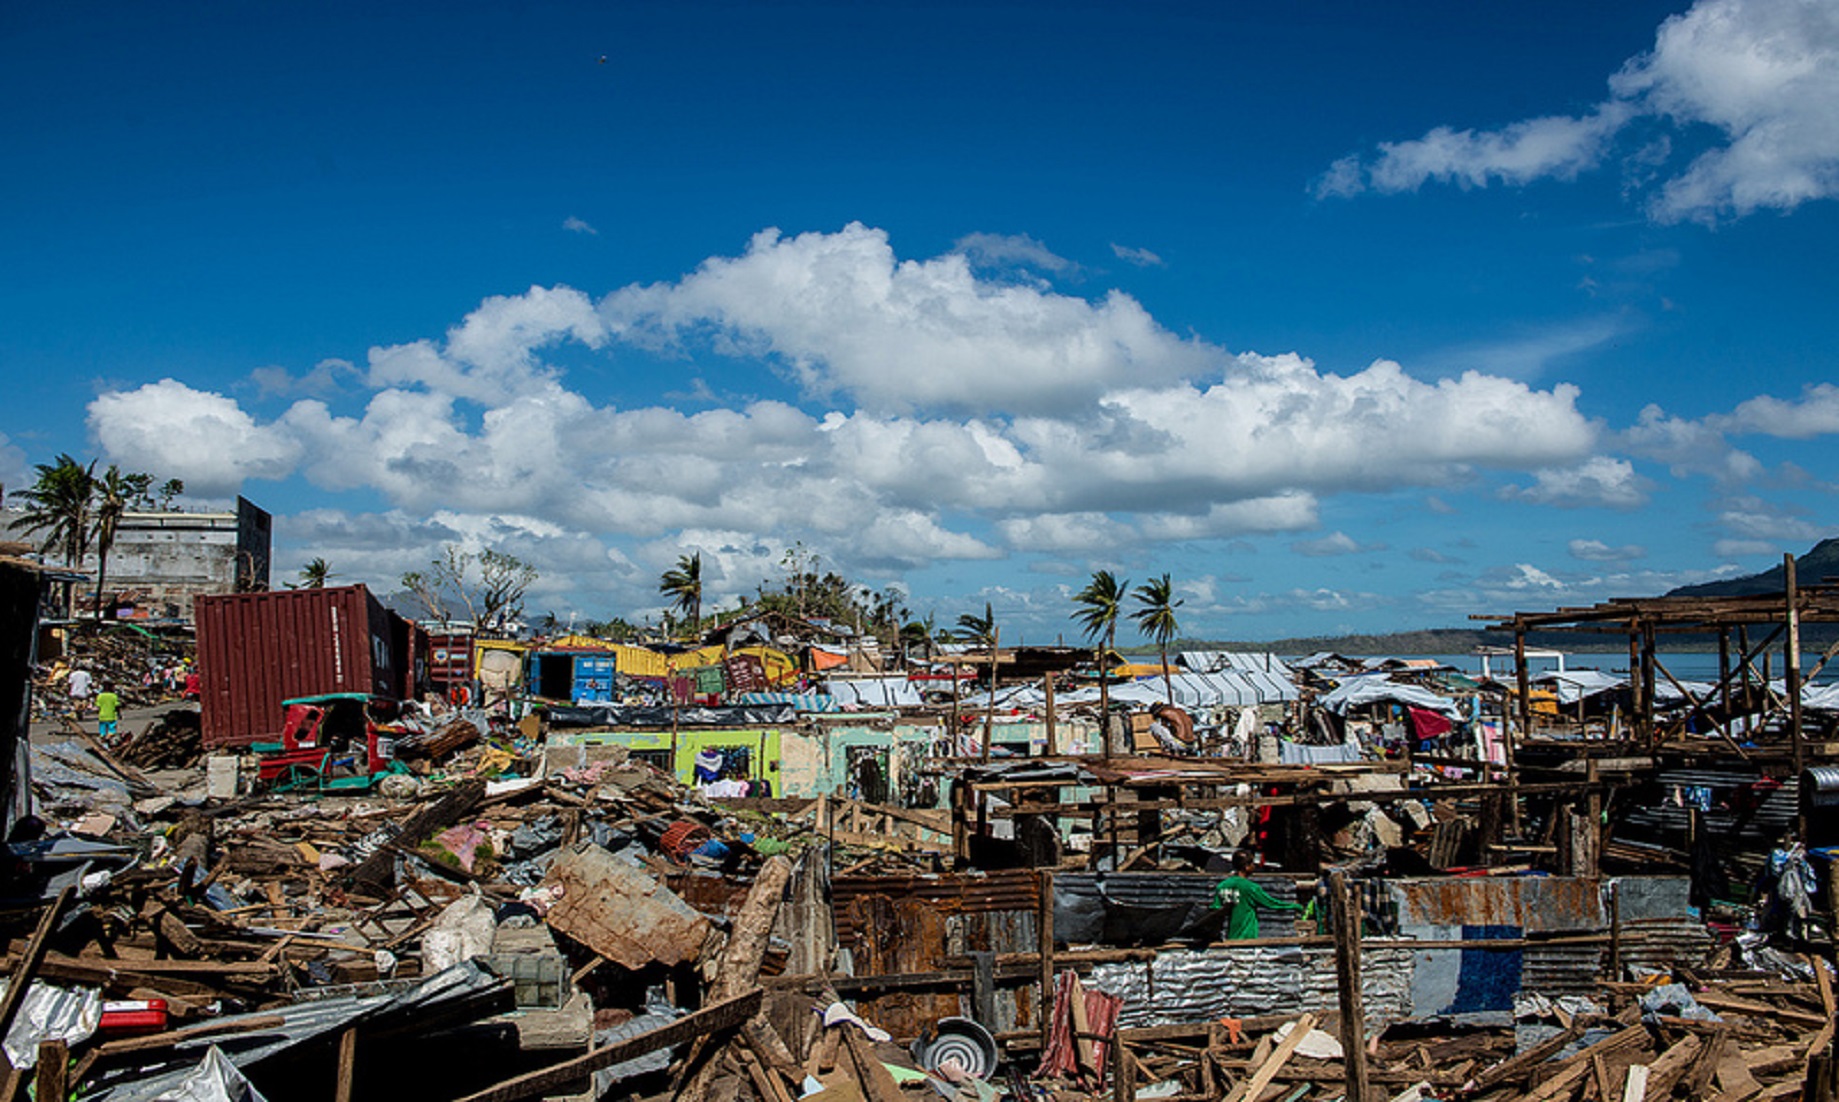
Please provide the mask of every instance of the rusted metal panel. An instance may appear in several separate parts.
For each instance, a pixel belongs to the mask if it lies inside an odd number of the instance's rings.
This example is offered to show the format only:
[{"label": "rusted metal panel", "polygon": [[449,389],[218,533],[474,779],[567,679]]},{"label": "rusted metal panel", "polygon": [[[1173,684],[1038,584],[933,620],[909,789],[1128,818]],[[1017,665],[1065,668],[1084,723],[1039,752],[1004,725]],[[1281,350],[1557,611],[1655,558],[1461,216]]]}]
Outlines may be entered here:
[{"label": "rusted metal panel", "polygon": [[[852,947],[854,969],[859,976],[933,972],[942,969],[947,952],[947,916],[945,906],[914,897],[894,898],[885,895],[869,894],[854,897],[848,906],[852,926],[861,932]],[[864,1017],[899,1037],[917,1037],[940,1018],[959,1015],[963,1010],[957,991],[910,989],[859,1000],[859,1010]]]},{"label": "rusted metal panel", "polygon": [[560,889],[560,898],[547,913],[546,923],[615,963],[634,971],[654,962],[672,965],[697,958],[710,929],[710,921],[642,869],[623,861],[599,846],[587,843],[556,858],[545,882]]},{"label": "rusted metal panel", "polygon": [[1542,877],[1491,877],[1389,881],[1387,887],[1397,908],[1398,928],[1409,936],[1453,936],[1450,931],[1464,927],[1514,927],[1530,933],[1599,931],[1608,925],[1597,880],[1578,878]]},{"label": "rusted metal panel", "polygon": [[849,903],[858,896],[879,895],[895,898],[917,898],[950,910],[968,913],[1038,909],[1039,889],[1037,876],[1030,870],[1011,870],[978,875],[840,876],[832,882],[832,895],[839,944],[852,945],[857,932],[849,912]]},{"label": "rusted metal panel", "polygon": [[362,585],[316,589],[202,596],[195,603],[203,740],[207,746],[240,745],[279,738],[284,719],[282,700],[340,691],[400,698],[415,695],[418,686],[412,649],[418,630],[382,606]]}]

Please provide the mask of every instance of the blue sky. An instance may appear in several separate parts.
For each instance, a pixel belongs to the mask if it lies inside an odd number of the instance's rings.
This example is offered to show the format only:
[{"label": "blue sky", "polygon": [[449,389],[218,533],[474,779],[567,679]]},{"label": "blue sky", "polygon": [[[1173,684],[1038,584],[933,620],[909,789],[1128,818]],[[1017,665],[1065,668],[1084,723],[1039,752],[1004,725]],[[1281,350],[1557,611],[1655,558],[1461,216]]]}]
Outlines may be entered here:
[{"label": "blue sky", "polygon": [[11,399],[0,412],[0,477],[10,490],[62,451],[186,481],[200,507],[242,493],[277,514],[277,582],[314,556],[383,591],[450,542],[512,551],[542,569],[530,610],[641,618],[660,611],[657,577],[683,553],[701,552],[712,600],[753,592],[793,545],[947,623],[990,600],[1009,639],[1073,638],[1067,597],[1096,569],[1175,578],[1186,635],[1246,639],[1466,624],[1469,616],[1636,595],[1766,567],[1832,534],[1839,217],[1839,4],[1716,0],[1692,4],[703,4],[246,5],[8,4],[0,20],[0,354]]}]

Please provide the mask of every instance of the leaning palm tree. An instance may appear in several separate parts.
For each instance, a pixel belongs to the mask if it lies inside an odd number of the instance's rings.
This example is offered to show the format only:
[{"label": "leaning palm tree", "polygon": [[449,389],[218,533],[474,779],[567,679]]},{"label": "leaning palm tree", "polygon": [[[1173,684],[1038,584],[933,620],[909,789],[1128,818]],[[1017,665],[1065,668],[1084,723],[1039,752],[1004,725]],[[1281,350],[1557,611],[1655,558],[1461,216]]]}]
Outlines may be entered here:
[{"label": "leaning palm tree", "polygon": [[326,587],[327,583],[334,575],[327,561],[322,557],[316,557],[303,565],[299,572],[300,582],[292,588],[311,589],[321,589]]},{"label": "leaning palm tree", "polygon": [[129,502],[136,494],[145,476],[124,476],[117,465],[111,464],[102,477],[92,480],[94,495],[94,544],[98,560],[97,602],[95,615],[97,623],[101,622],[106,601],[106,574],[108,558],[114,544],[121,518]]},{"label": "leaning palm tree", "polygon": [[[91,506],[95,485],[93,461],[86,467],[67,454],[60,454],[55,464],[36,464],[37,479],[32,486],[15,495],[24,505],[23,515],[12,522],[11,528],[30,534],[43,535],[39,552],[61,551],[66,566],[75,569],[88,551],[91,528]],[[72,602],[70,585],[66,582],[64,598],[68,616]]]},{"label": "leaning palm tree", "polygon": [[[1088,585],[1073,597],[1080,608],[1072,617],[1084,630],[1086,637],[1094,643],[1100,679],[1101,698],[1101,725],[1109,721],[1109,657],[1114,648],[1116,627],[1130,584],[1127,579],[1121,580],[1106,569],[1094,573]],[[1101,736],[1109,749],[1109,737],[1107,733]]]},{"label": "leaning palm tree", "polygon": [[973,613],[960,615],[957,620],[959,630],[958,637],[962,642],[980,647],[989,647],[994,643],[996,627],[991,604],[987,601],[985,609],[981,618]]},{"label": "leaning palm tree", "polygon": [[1168,702],[1173,707],[1173,691],[1168,659],[1168,646],[1177,636],[1179,627],[1175,612],[1185,601],[1175,598],[1169,573],[1165,573],[1138,587],[1133,594],[1139,606],[1132,618],[1140,630],[1155,639],[1159,647]]},{"label": "leaning palm tree", "polygon": [[659,591],[673,600],[678,610],[688,615],[692,634],[698,630],[700,623],[700,610],[703,594],[700,552],[680,557],[676,567],[662,575]]}]

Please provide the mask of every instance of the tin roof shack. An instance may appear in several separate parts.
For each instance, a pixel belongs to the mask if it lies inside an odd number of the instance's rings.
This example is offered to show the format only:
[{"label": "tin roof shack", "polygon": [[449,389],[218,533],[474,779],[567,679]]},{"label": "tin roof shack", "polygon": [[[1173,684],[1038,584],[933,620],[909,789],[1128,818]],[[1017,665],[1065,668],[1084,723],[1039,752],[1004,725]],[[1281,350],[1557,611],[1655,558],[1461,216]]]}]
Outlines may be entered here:
[{"label": "tin roof shack", "polygon": [[417,698],[425,686],[428,646],[422,629],[383,607],[363,585],[199,597],[196,604],[203,740],[207,747],[245,745],[279,738],[284,720],[283,700],[326,693],[355,692],[400,699]]}]

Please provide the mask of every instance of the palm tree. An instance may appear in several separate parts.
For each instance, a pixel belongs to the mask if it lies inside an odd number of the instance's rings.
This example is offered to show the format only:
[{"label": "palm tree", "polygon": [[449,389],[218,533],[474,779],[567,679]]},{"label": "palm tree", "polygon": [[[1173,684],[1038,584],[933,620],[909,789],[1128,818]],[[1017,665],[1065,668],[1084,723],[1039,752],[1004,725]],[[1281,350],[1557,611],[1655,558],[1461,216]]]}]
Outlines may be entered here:
[{"label": "palm tree", "polygon": [[676,567],[662,575],[659,591],[673,600],[678,610],[688,615],[692,633],[698,630],[703,592],[700,551],[690,555],[680,556]]},{"label": "palm tree", "polygon": [[299,572],[300,582],[293,588],[314,589],[322,589],[334,575],[324,557],[316,557],[305,564]]},{"label": "palm tree", "polygon": [[958,617],[959,637],[963,642],[986,648],[993,644],[995,636],[995,623],[991,604],[987,601],[985,609],[981,618],[975,614],[963,614]]},{"label": "palm tree", "polygon": [[96,622],[101,623],[105,601],[107,560],[115,540],[120,520],[131,498],[145,488],[141,484],[148,476],[124,476],[117,465],[112,464],[101,478],[91,480],[95,499],[94,542],[98,560],[98,572]]},{"label": "palm tree", "polygon": [[[41,554],[59,549],[68,567],[77,568],[88,549],[91,532],[91,504],[94,491],[93,461],[86,467],[67,454],[60,454],[55,464],[36,464],[37,479],[31,487],[16,494],[25,506],[23,514],[9,527],[28,533],[42,533]],[[66,582],[65,593],[66,615],[71,610],[71,587]]]},{"label": "palm tree", "polygon": [[1080,607],[1073,618],[1083,629],[1088,639],[1094,641],[1100,678],[1101,698],[1101,729],[1105,747],[1109,749],[1109,733],[1103,726],[1109,722],[1109,657],[1114,648],[1116,627],[1130,584],[1127,579],[1121,580],[1106,569],[1094,573],[1089,584],[1073,598]]},{"label": "palm tree", "polygon": [[1131,617],[1139,629],[1156,640],[1159,647],[1169,706],[1173,706],[1173,694],[1168,659],[1168,644],[1177,637],[1179,627],[1175,612],[1185,601],[1175,598],[1169,573],[1164,574],[1138,587],[1133,594],[1140,607]]}]

